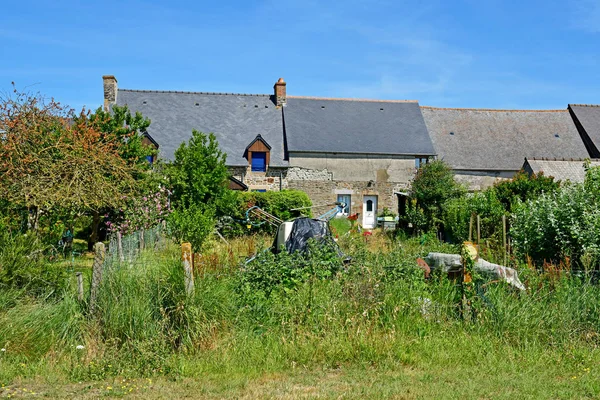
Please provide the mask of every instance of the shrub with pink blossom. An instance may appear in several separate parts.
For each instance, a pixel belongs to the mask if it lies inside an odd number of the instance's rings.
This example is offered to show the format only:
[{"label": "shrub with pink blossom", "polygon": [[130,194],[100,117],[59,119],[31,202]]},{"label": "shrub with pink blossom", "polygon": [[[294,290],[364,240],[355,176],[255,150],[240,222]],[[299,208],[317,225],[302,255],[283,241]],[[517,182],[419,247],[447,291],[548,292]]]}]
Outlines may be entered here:
[{"label": "shrub with pink blossom", "polygon": [[139,230],[153,227],[159,224],[166,219],[168,215],[172,212],[169,198],[170,192],[167,188],[162,187],[153,192],[129,198],[124,197],[125,203],[124,207],[109,214],[106,214],[104,221],[109,232],[120,232],[123,234],[128,234]]}]

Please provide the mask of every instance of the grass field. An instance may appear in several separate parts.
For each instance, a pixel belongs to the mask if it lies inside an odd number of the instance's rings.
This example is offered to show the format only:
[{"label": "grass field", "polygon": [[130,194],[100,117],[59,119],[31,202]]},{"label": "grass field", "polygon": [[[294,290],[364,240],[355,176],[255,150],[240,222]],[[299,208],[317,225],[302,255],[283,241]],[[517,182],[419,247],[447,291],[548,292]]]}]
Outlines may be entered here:
[{"label": "grass field", "polygon": [[[269,237],[246,238],[233,241],[231,247],[215,242],[197,261],[195,294],[188,296],[185,292],[178,246],[142,253],[137,261],[106,272],[96,316],[88,315],[86,302],[77,302],[73,278],[62,295],[46,297],[15,290],[0,290],[0,397],[95,398],[125,397],[130,398],[470,398],[482,399],[523,398],[600,398],[599,341],[600,288],[590,282],[564,273],[542,274],[521,265],[520,273],[529,290],[522,294],[500,283],[486,284],[471,301],[477,318],[462,318],[457,303],[460,293],[455,283],[441,276],[425,281],[414,265],[415,258],[431,251],[458,251],[454,247],[429,240],[412,239],[399,242],[379,233],[369,237],[357,235],[340,239],[341,248],[355,258],[350,267],[332,272],[325,256],[315,257],[303,263],[297,259],[265,257],[242,273],[236,266],[246,256],[268,245]],[[89,259],[83,258],[77,268],[89,272]]]}]

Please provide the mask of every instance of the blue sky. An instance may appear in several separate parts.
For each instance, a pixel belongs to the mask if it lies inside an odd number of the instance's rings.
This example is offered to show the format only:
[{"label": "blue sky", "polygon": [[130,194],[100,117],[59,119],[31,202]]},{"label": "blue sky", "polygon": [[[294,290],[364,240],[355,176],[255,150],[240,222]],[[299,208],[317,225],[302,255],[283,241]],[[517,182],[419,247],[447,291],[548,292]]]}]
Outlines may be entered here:
[{"label": "blue sky", "polygon": [[84,106],[95,108],[102,103],[102,74],[115,74],[121,88],[141,89],[259,93],[270,93],[277,78],[285,77],[289,95],[394,99],[417,99],[423,105],[448,107],[564,109],[568,103],[600,103],[600,0],[562,1],[463,0],[459,1],[348,0],[186,1],[4,1],[0,18],[0,92],[11,91],[11,80],[18,88],[37,91],[77,108]]}]

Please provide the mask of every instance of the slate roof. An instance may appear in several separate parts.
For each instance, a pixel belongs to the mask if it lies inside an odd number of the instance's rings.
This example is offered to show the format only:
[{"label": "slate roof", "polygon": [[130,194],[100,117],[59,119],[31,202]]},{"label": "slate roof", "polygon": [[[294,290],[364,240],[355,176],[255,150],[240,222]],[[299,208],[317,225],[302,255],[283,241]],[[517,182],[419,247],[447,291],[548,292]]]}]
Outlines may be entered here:
[{"label": "slate roof", "polygon": [[539,111],[436,108],[422,106],[421,110],[435,149],[439,158],[444,160],[457,170],[499,170],[518,171],[522,166],[525,157],[572,158],[587,158],[588,153],[567,110],[547,110]]},{"label": "slate roof", "polygon": [[138,111],[151,120],[148,132],[158,144],[161,157],[172,160],[176,149],[191,137],[193,129],[206,133],[214,133],[219,143],[221,150],[227,153],[227,166],[248,166],[248,161],[243,157],[247,145],[260,134],[272,148],[270,160],[272,166],[285,166],[289,164],[284,159],[283,126],[281,109],[276,109],[270,95],[250,95],[225,93],[151,91],[118,89],[117,105],[127,104],[132,111]]},{"label": "slate roof", "polygon": [[570,104],[569,107],[571,114],[588,149],[590,156],[595,157],[600,157],[600,105],[586,105]]},{"label": "slate roof", "polygon": [[[535,173],[543,172],[545,176],[551,176],[558,180],[564,181],[568,180],[575,183],[580,183],[584,181],[585,177],[585,171],[584,164],[585,160],[580,159],[578,160],[544,159],[526,158],[523,167],[524,170]],[[590,164],[594,167],[600,166],[600,160],[591,160]]]},{"label": "slate roof", "polygon": [[315,152],[396,155],[434,155],[435,151],[426,129],[418,102],[414,101],[389,101],[350,99],[336,99],[287,96],[287,106],[283,108],[285,123],[288,152]]}]

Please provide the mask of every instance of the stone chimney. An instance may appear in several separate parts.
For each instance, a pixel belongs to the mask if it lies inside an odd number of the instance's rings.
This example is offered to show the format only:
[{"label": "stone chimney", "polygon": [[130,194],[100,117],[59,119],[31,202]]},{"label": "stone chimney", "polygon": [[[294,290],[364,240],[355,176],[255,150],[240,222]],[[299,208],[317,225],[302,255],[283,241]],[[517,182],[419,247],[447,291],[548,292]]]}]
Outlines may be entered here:
[{"label": "stone chimney", "polygon": [[279,78],[279,80],[275,83],[274,87],[274,91],[276,106],[279,107],[285,106],[287,101],[286,92],[286,83],[283,78]]},{"label": "stone chimney", "polygon": [[105,75],[101,78],[103,79],[104,99],[104,110],[108,112],[110,110],[110,106],[116,104],[117,98],[117,90],[118,88],[117,83],[117,79],[112,75]]}]

